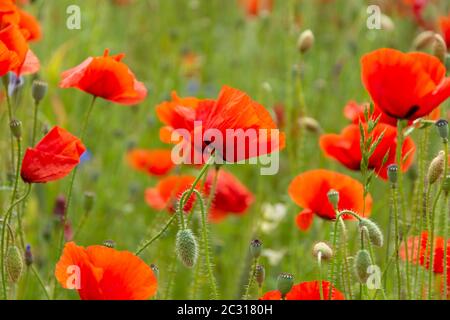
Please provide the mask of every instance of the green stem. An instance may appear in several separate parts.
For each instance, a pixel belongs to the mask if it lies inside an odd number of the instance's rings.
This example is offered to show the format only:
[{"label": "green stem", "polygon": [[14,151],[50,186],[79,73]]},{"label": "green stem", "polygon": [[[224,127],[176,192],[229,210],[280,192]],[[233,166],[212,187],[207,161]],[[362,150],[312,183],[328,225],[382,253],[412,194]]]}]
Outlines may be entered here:
[{"label": "green stem", "polygon": [[401,300],[401,289],[402,285],[401,280],[400,263],[399,258],[399,231],[398,220],[399,216],[397,198],[397,189],[395,184],[391,184],[391,194],[393,206],[394,220],[394,242],[395,258],[395,262],[397,277],[397,281],[398,299]]},{"label": "green stem", "polygon": [[135,252],[135,255],[138,256],[148,247],[155,241],[160,238],[162,234],[166,231],[175,219],[176,218],[176,214],[173,214],[171,218],[170,218],[162,229],[152,238],[146,242],[145,242],[143,246]]},{"label": "green stem", "polygon": [[[317,258],[318,268],[319,272],[320,290],[320,300],[324,300],[323,279],[322,281],[322,252],[319,251]],[[331,292],[331,289],[330,290]]]},{"label": "green stem", "polygon": [[30,267],[40,286],[44,292],[48,300],[51,300],[51,298],[47,290],[43,281],[34,265],[31,265]]},{"label": "green stem", "polygon": [[[2,79],[4,88],[4,93],[6,98],[8,111],[8,118],[9,122],[8,125],[9,127],[9,123],[13,120],[14,114],[10,97],[8,93],[8,75],[4,75]],[[11,159],[12,167],[15,162],[14,138],[13,134],[10,130],[10,135],[11,155]]]},{"label": "green stem", "polygon": [[37,101],[35,101],[34,106],[33,123],[33,127],[32,136],[31,145],[34,146],[36,142],[37,130],[38,116],[38,112],[39,102]]},{"label": "green stem", "polygon": [[[441,179],[441,183],[438,191],[435,197],[433,202],[432,211],[430,215],[431,223],[430,227],[431,237],[430,242],[430,262],[429,267],[428,288],[428,298],[430,301],[433,297],[433,290],[432,290],[434,266],[434,251],[435,229],[435,213],[438,202],[443,190],[444,185],[448,170],[448,140],[443,138],[444,156],[444,169],[443,178]],[[443,256],[446,257],[446,251]],[[448,239],[444,239],[445,243]]]}]

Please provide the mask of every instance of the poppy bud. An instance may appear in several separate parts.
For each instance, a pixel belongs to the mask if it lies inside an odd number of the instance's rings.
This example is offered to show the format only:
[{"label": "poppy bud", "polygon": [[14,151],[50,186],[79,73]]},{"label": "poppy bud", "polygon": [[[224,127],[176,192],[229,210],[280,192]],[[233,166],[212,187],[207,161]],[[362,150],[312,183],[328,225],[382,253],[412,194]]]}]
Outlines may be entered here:
[{"label": "poppy bud", "polygon": [[372,245],[379,247],[383,247],[384,239],[383,234],[381,230],[377,224],[371,220],[366,218],[361,218],[360,222],[359,220],[359,226],[361,230],[363,227],[367,228],[369,239]]},{"label": "poppy bud", "polygon": [[444,180],[443,184],[442,188],[443,186],[443,190],[447,195],[450,191],[450,175],[447,175]]},{"label": "poppy bud", "polygon": [[327,260],[331,259],[333,255],[333,251],[329,245],[327,243],[323,242],[319,242],[315,244],[313,248],[313,256],[317,258],[320,252],[321,254],[321,258],[325,260]]},{"label": "poppy bud", "polygon": [[294,282],[294,278],[292,274],[286,273],[282,273],[278,276],[277,281],[277,290],[281,292],[283,298],[290,290],[291,290]]},{"label": "poppy bud", "polygon": [[302,53],[304,53],[308,51],[313,46],[314,42],[314,35],[311,30],[307,29],[301,33],[298,39],[297,46],[298,50]]},{"label": "poppy bud", "polygon": [[395,28],[395,26],[391,18],[388,16],[384,14],[381,14],[381,18],[380,20],[382,29],[388,31],[393,31]]},{"label": "poppy bud", "polygon": [[447,51],[446,43],[442,36],[439,34],[435,34],[434,37],[433,52],[434,56],[438,58],[441,62],[445,64]]},{"label": "poppy bud", "polygon": [[48,85],[46,82],[39,80],[34,80],[32,86],[32,96],[36,103],[38,103],[45,97],[46,93],[47,93]]},{"label": "poppy bud", "polygon": [[106,240],[103,242],[103,246],[110,248],[115,248],[116,246],[116,245],[115,241],[111,240]]},{"label": "poppy bud", "polygon": [[308,132],[315,133],[317,134],[322,132],[322,129],[318,121],[313,118],[309,117],[301,117],[298,121],[299,125],[303,128],[307,130]]},{"label": "poppy bud", "polygon": [[392,164],[387,167],[387,172],[388,178],[391,184],[396,184],[398,180],[398,165],[396,164]]},{"label": "poppy bud", "polygon": [[355,258],[355,269],[357,277],[361,284],[362,283],[366,283],[368,278],[370,274],[366,271],[372,263],[371,260],[369,252],[366,250],[359,250]]},{"label": "poppy bud", "polygon": [[435,124],[437,128],[439,134],[442,139],[448,139],[448,132],[449,134],[448,126],[448,121],[444,119],[437,120]]},{"label": "poppy bud", "polygon": [[250,251],[253,258],[256,259],[261,255],[262,247],[262,243],[260,240],[256,239],[255,239],[251,241],[250,247]]},{"label": "poppy bud", "polygon": [[190,229],[186,229],[178,231],[176,238],[176,251],[179,258],[185,266],[190,268],[194,266],[197,260],[198,256],[198,246],[197,241],[193,233]]},{"label": "poppy bud", "polygon": [[22,125],[21,121],[17,120],[12,120],[10,123],[10,129],[12,133],[16,139],[20,139],[22,135]]},{"label": "poppy bud", "polygon": [[11,282],[16,283],[19,279],[21,275],[23,268],[23,262],[22,257],[20,251],[18,247],[14,245],[13,245],[8,248],[5,264],[6,264],[6,268],[9,278]]},{"label": "poppy bud", "polygon": [[257,282],[259,287],[261,288],[263,283],[265,279],[265,269],[263,265],[257,265],[256,268],[255,276],[256,282]]},{"label": "poppy bud", "polygon": [[33,264],[33,256],[31,250],[31,246],[27,244],[25,254],[24,259],[25,257],[25,262],[26,266],[29,266]]},{"label": "poppy bud", "polygon": [[339,198],[339,192],[333,189],[330,189],[327,194],[328,200],[332,205],[335,210],[337,210],[338,206]]},{"label": "poppy bud", "polygon": [[444,151],[440,151],[438,155],[432,160],[428,169],[427,179],[429,184],[430,185],[434,184],[442,174],[444,170],[445,162],[445,156]]},{"label": "poppy bud", "polygon": [[432,44],[434,41],[434,37],[435,33],[432,31],[423,31],[425,32],[421,32],[415,39],[413,43],[413,48],[417,50],[420,50],[425,48]]},{"label": "poppy bud", "polygon": [[86,212],[90,212],[92,209],[94,205],[95,199],[95,193],[91,192],[85,192],[84,195],[84,209]]},{"label": "poppy bud", "polygon": [[150,267],[152,270],[156,278],[160,277],[159,276],[159,268],[156,266],[158,265],[152,264],[151,263]]}]

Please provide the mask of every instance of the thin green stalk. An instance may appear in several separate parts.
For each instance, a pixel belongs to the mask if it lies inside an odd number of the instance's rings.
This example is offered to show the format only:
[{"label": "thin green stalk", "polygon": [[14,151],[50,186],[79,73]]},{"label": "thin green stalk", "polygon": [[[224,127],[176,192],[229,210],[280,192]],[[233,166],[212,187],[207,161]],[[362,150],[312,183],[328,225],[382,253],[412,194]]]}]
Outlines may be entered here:
[{"label": "thin green stalk", "polygon": [[401,279],[400,265],[399,256],[399,230],[398,221],[399,215],[398,208],[397,189],[395,184],[391,184],[391,194],[393,206],[394,216],[394,238],[395,262],[397,277],[397,282],[398,298],[400,301],[401,297],[401,290],[402,286]]},{"label": "thin green stalk", "polygon": [[318,268],[319,272],[320,290],[320,300],[324,300],[323,279],[322,281],[322,253],[320,250],[317,257]]},{"label": "thin green stalk", "polygon": [[246,289],[243,298],[243,300],[248,300],[250,293],[250,291],[254,281],[256,273],[256,267],[258,264],[258,258],[254,258],[253,261],[250,272],[248,283],[246,286]]},{"label": "thin green stalk", "polygon": [[16,201],[10,205],[3,218],[3,222],[1,239],[0,262],[0,267],[2,275],[2,286],[5,300],[7,299],[6,280],[6,276],[4,264],[5,242],[5,231],[7,227],[7,223],[10,215],[15,206],[16,206],[26,199],[30,193],[31,189],[31,184],[28,184],[27,189],[24,195]]},{"label": "thin green stalk", "polygon": [[[448,226],[449,222],[448,203],[448,192],[445,192],[444,197],[442,213],[444,216],[444,224],[443,222],[444,228],[443,236],[444,238],[444,257],[448,257]],[[443,273],[444,288],[443,290],[444,300],[448,300],[448,271],[449,273],[448,266],[448,262],[446,258],[444,258],[444,266],[443,270],[444,274]]]},{"label": "thin green stalk", "polygon": [[33,123],[33,129],[32,134],[31,145],[34,146],[36,142],[37,131],[38,115],[38,111],[39,103],[40,102],[36,101],[34,103]]},{"label": "thin green stalk", "polygon": [[204,203],[201,195],[198,190],[194,189],[195,194],[196,193],[198,200],[200,204],[200,208],[202,217],[202,238],[205,260],[206,265],[207,269],[208,277],[212,293],[212,299],[218,299],[218,293],[216,280],[213,271],[213,267],[211,255],[210,256],[209,235],[207,221],[207,213],[205,210]]},{"label": "thin green stalk", "polygon": [[169,227],[175,219],[176,218],[176,214],[173,214],[171,217],[160,231],[153,237],[142,245],[142,247],[138,249],[135,253],[136,257],[137,256],[141,255],[142,252],[154,242],[161,237],[164,233]]},{"label": "thin green stalk", "polygon": [[34,265],[31,265],[30,268],[32,271],[34,275],[38,281],[38,282],[40,286],[44,292],[48,300],[51,300],[51,298],[48,292],[42,279]]},{"label": "thin green stalk", "polygon": [[[444,185],[445,181],[445,177],[447,176],[448,166],[448,140],[443,138],[444,156],[444,171],[440,186],[436,195],[433,202],[432,211],[430,215],[431,225],[430,224],[431,231],[430,229],[431,234],[430,245],[430,262],[429,266],[428,289],[428,298],[430,301],[433,297],[433,290],[432,290],[434,266],[434,251],[435,229],[435,214],[438,202],[443,190]],[[446,256],[446,253],[443,255]],[[445,241],[448,239],[444,239]]]},{"label": "thin green stalk", "polygon": [[[4,88],[4,92],[6,99],[8,111],[8,119],[9,123],[13,120],[14,114],[10,97],[8,93],[8,75],[4,75],[2,79],[3,84]],[[13,167],[15,162],[15,157],[14,138],[13,134],[10,130],[10,135],[11,155],[11,161]]]}]

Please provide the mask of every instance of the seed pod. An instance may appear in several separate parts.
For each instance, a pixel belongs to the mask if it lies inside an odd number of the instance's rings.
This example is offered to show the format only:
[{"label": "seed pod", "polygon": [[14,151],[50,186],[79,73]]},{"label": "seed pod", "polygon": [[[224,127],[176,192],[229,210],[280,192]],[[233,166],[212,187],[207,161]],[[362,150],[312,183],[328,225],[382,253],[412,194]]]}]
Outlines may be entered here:
[{"label": "seed pod", "polygon": [[263,265],[257,265],[256,268],[255,276],[256,282],[257,282],[259,287],[261,288],[263,283],[265,279],[265,269]]},{"label": "seed pod", "polygon": [[176,239],[176,251],[179,258],[185,266],[190,268],[194,266],[197,260],[198,256],[198,245],[195,237],[193,233],[190,229],[186,229],[178,231]]},{"label": "seed pod", "polygon": [[22,135],[22,125],[21,121],[17,120],[12,120],[10,123],[10,129],[12,133],[16,139],[20,139]]},{"label": "seed pod", "polygon": [[321,252],[321,255],[322,259],[327,260],[331,259],[333,255],[333,251],[329,245],[327,243],[323,242],[319,242],[315,244],[313,248],[313,253],[314,257],[318,257],[319,252]]},{"label": "seed pod", "polygon": [[440,177],[444,171],[445,161],[445,156],[444,151],[440,151],[438,155],[432,160],[428,169],[427,179],[429,184],[430,185],[434,184]]},{"label": "seed pod", "polygon": [[415,39],[413,43],[413,48],[417,50],[421,50],[431,45],[434,41],[434,37],[435,33],[432,31],[423,31],[425,32],[421,32]]},{"label": "seed pod", "polygon": [[359,220],[359,226],[361,230],[364,227],[366,227],[368,231],[369,241],[370,239],[371,244],[378,247],[382,247],[384,242],[384,239],[383,234],[381,230],[377,224],[371,220],[366,218],[361,218],[360,222]]},{"label": "seed pod", "polygon": [[435,34],[434,37],[433,50],[434,56],[436,56],[444,65],[446,61],[447,48],[446,43],[442,36],[439,34]]},{"label": "seed pod", "polygon": [[253,239],[250,245],[250,251],[253,258],[256,259],[261,255],[262,247],[262,242],[259,240],[257,239]]},{"label": "seed pod", "polygon": [[327,194],[328,200],[333,206],[334,209],[336,209],[338,208],[339,198],[339,192],[333,189],[330,189]]},{"label": "seed pod", "polygon": [[115,241],[111,240],[106,240],[103,242],[103,246],[110,248],[115,248],[116,246],[116,245]]},{"label": "seed pod", "polygon": [[31,266],[33,263],[33,256],[31,250],[31,246],[29,245],[26,246],[25,257],[24,255],[25,261],[25,265],[27,266]]},{"label": "seed pod", "polygon": [[277,281],[277,290],[281,292],[283,298],[290,290],[291,290],[293,285],[294,279],[293,275],[288,273],[282,273],[278,276]]},{"label": "seed pod", "polygon": [[448,121],[444,119],[437,120],[435,124],[438,131],[439,136],[443,139],[448,139],[449,130],[448,129]]},{"label": "seed pod", "polygon": [[311,49],[314,43],[314,35],[311,30],[307,29],[301,33],[298,39],[297,46],[298,50],[302,53],[306,53],[307,51]]},{"label": "seed pod", "polygon": [[47,93],[48,85],[46,82],[39,80],[34,80],[32,86],[32,96],[36,103],[38,103],[45,97],[46,93]]},{"label": "seed pod", "polygon": [[387,173],[389,181],[392,184],[396,184],[398,180],[398,165],[396,164],[392,164],[387,167]]},{"label": "seed pod", "polygon": [[371,260],[369,252],[366,250],[359,250],[356,255],[355,260],[355,270],[357,277],[361,284],[362,283],[366,283],[370,275],[367,271],[367,270],[372,263]]},{"label": "seed pod", "polygon": [[14,245],[13,245],[8,248],[8,249],[5,262],[8,275],[11,282],[16,283],[19,279],[22,273],[23,267],[23,263],[22,256],[18,247]]}]

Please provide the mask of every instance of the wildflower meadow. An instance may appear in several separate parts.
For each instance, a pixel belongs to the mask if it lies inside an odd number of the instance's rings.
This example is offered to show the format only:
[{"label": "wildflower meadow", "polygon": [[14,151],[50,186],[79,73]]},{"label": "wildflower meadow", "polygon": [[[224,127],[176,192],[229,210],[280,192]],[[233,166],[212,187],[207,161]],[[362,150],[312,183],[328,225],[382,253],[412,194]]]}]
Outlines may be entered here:
[{"label": "wildflower meadow", "polygon": [[[437,0],[0,0],[0,299],[7,300],[239,300],[371,300],[446,300],[450,298],[450,172],[449,168],[450,26],[450,1]],[[267,311],[254,306],[239,311],[257,315]]]}]

